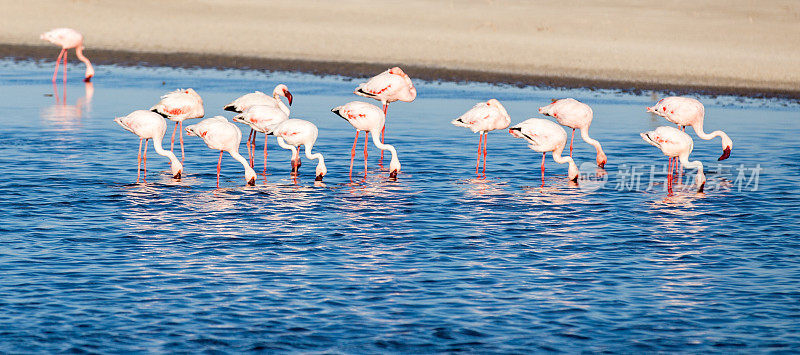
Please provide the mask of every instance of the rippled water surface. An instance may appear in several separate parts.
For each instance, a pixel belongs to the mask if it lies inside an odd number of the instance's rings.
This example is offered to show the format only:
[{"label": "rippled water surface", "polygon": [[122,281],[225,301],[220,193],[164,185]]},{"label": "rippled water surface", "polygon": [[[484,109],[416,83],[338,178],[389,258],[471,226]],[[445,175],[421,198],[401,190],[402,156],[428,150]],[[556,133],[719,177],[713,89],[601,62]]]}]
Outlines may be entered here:
[{"label": "rippled water surface", "polygon": [[[73,63],[68,87],[50,85],[51,64],[0,62],[0,271],[0,352],[113,351],[184,351],[419,352],[650,351],[717,352],[796,351],[800,348],[800,244],[797,239],[800,196],[798,104],[779,100],[699,97],[706,105],[708,131],[723,128],[734,140],[733,154],[722,169],[716,166],[721,142],[696,140],[693,157],[707,164],[709,184],[705,195],[682,190],[669,197],[658,180],[649,189],[651,164],[663,170],[667,159],[637,134],[668,123],[644,112],[659,95],[419,82],[416,102],[390,104],[386,142],[396,145],[404,169],[396,182],[387,182],[387,172],[377,167],[378,149],[370,147],[368,178],[347,178],[354,129],[328,110],[357,98],[350,93],[359,80],[296,74],[101,66],[91,88],[78,81],[82,67]],[[138,138],[115,124],[112,118],[152,106],[164,92],[193,86],[204,98],[207,116],[227,115],[220,107],[239,95],[257,89],[268,92],[280,82],[288,84],[295,98],[291,116],[315,122],[321,131],[315,150],[324,154],[329,172],[322,187],[313,185],[314,163],[304,159],[299,180],[290,179],[289,153],[270,140],[268,175],[253,187],[245,187],[241,165],[225,155],[220,188],[214,187],[217,156],[196,137],[186,137],[185,177],[179,182],[169,179],[167,160],[150,150],[147,184],[135,184]],[[590,104],[596,115],[591,134],[603,143],[608,159],[605,185],[566,182],[566,167],[557,165],[548,156],[545,187],[540,189],[540,156],[504,131],[490,132],[486,180],[473,175],[478,136],[448,123],[475,103],[493,97],[505,103],[514,123],[537,115],[536,108],[567,95]],[[575,156],[577,163],[594,161],[591,146],[576,139]],[[645,172],[637,189],[624,181],[633,167]],[[261,171],[261,136],[258,144],[257,171]],[[359,146],[356,168],[364,162]]]}]

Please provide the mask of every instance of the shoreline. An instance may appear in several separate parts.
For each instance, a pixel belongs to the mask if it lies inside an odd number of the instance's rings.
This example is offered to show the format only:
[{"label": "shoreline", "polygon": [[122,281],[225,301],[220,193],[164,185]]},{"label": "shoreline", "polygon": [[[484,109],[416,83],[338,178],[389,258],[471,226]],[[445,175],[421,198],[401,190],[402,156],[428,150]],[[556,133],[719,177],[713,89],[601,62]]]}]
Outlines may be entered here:
[{"label": "shoreline", "polygon": [[[267,58],[262,57],[179,52],[171,53],[87,48],[84,53],[97,65],[109,65],[155,67],[201,68],[232,69],[265,71],[298,72],[319,75],[336,75],[353,78],[367,78],[398,64],[414,79],[433,81],[460,82],[477,82],[493,84],[506,84],[521,87],[525,86],[576,89],[581,88],[619,90],[625,92],[658,91],[679,95],[695,94],[710,95],[728,95],[755,98],[773,98],[795,100],[800,100],[800,88],[795,90],[787,89],[708,84],[708,85],[614,79],[594,78],[564,75],[560,76],[526,74],[426,66],[402,64]],[[15,60],[53,60],[58,47],[48,45],[0,44],[0,58]]]}]

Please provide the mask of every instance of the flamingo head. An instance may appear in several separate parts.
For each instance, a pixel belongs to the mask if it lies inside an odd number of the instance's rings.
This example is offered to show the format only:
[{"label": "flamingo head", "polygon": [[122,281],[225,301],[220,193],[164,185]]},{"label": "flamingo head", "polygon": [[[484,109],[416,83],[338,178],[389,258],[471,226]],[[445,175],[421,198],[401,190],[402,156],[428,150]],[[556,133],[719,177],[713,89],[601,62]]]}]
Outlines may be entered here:
[{"label": "flamingo head", "polygon": [[401,168],[401,165],[399,161],[395,155],[393,155],[389,168],[390,173],[389,177],[393,180],[396,180],[398,174]]},{"label": "flamingo head", "polygon": [[181,163],[176,159],[172,160],[171,163],[171,172],[174,179],[180,179],[182,174],[183,167]]},{"label": "flamingo head", "polygon": [[248,166],[246,166],[245,169],[245,176],[246,184],[250,186],[254,186],[255,185],[255,181],[257,176],[254,170]]},{"label": "flamingo head", "polygon": [[86,66],[85,77],[83,81],[88,83],[89,82],[90,82],[92,77],[94,76],[95,72],[92,66],[90,64]]},{"label": "flamingo head", "polygon": [[518,126],[514,126],[514,127],[509,128],[509,132],[513,137],[518,138],[524,138],[524,136],[522,132],[521,131],[522,128]]},{"label": "flamingo head", "polygon": [[598,153],[596,159],[598,167],[603,168],[604,168],[604,166],[607,162],[607,157],[604,152],[602,152],[602,151]]},{"label": "flamingo head", "polygon": [[577,181],[577,180],[579,176],[579,170],[576,164],[570,159],[569,163],[568,176],[569,180],[572,181]]},{"label": "flamingo head", "polygon": [[704,191],[704,186],[706,182],[706,178],[702,170],[703,169],[699,170],[696,176],[695,181],[697,183],[698,187],[698,192],[701,193]]},{"label": "flamingo head", "polygon": [[732,147],[732,141],[728,136],[723,134],[722,137],[723,154],[718,159],[719,161],[727,159],[730,155],[730,154]]},{"label": "flamingo head", "polygon": [[289,90],[287,86],[283,84],[278,84],[275,88],[273,92],[273,97],[277,98],[278,96],[282,96],[288,99],[288,103],[291,107],[293,101],[293,97]]},{"label": "flamingo head", "polygon": [[320,160],[316,168],[316,176],[315,181],[322,181],[324,176],[327,174],[327,170],[323,160]]},{"label": "flamingo head", "polygon": [[541,114],[549,116],[552,116],[553,114],[553,107],[555,102],[557,102],[557,100],[552,103],[548,105],[544,106],[538,108],[538,112]]}]

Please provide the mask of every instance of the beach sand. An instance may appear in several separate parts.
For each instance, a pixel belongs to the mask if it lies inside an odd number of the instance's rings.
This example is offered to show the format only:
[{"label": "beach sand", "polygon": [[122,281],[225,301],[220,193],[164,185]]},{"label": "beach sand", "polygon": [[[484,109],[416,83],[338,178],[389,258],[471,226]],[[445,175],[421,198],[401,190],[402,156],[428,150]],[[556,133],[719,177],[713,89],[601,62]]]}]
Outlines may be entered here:
[{"label": "beach sand", "polygon": [[793,1],[621,1],[504,1],[500,0],[430,1],[411,0],[399,1],[249,1],[245,0],[169,1],[0,1],[3,15],[0,37],[0,57],[55,58],[59,50],[39,39],[39,34],[55,27],[73,27],[85,35],[86,55],[101,63],[226,67],[302,71],[360,76],[371,75],[392,65],[402,65],[410,75],[428,79],[495,81],[519,84],[657,89],[684,88],[716,92],[745,93],[800,97],[800,3]]}]

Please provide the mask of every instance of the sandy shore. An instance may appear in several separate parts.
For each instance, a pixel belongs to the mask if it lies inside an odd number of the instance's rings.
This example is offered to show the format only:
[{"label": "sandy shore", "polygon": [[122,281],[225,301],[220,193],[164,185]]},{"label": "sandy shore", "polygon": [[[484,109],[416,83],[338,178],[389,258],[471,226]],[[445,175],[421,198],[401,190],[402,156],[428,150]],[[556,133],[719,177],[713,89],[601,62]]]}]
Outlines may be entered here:
[{"label": "sandy shore", "polygon": [[518,0],[426,1],[416,0],[394,1],[249,1],[245,0],[169,1],[0,1],[5,14],[0,27],[0,56],[47,58],[56,56],[58,51],[38,39],[40,33],[55,27],[72,27],[84,33],[88,56],[95,61],[109,63],[226,67],[303,71],[361,76],[382,70],[389,65],[400,64],[413,76],[432,79],[499,81],[520,84],[568,86],[589,86],[650,89],[681,88],[707,91],[799,97],[800,89],[800,3],[792,1],[632,1],[612,0],[587,3],[580,1],[549,1],[533,2]]}]

